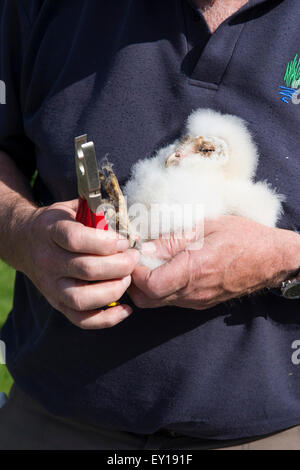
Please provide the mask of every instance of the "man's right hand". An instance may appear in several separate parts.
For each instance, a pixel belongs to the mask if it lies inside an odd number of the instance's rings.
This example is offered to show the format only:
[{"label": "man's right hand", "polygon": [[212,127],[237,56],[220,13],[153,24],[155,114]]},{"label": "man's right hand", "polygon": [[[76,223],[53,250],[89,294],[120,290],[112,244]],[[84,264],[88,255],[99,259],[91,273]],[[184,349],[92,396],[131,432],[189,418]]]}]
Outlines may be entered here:
[{"label": "man's right hand", "polygon": [[20,270],[26,274],[53,307],[61,312],[74,324],[83,329],[99,329],[112,327],[124,320],[131,314],[132,309],[125,304],[107,309],[102,309],[107,305],[120,299],[131,283],[131,275],[139,259],[139,253],[133,249],[129,249],[128,241],[118,236],[115,232],[102,230],[86,227],[75,220],[78,201],[62,202],[47,207],[36,209],[24,225],[22,231],[23,243],[18,244],[20,266]]}]

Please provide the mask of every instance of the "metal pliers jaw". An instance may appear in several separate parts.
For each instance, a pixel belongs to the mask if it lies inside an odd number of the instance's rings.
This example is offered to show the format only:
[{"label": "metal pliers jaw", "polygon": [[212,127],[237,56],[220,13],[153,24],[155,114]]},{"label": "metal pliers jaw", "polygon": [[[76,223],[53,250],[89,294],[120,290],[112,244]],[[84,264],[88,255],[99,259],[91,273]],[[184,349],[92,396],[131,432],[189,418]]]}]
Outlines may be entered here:
[{"label": "metal pliers jaw", "polygon": [[75,156],[78,190],[79,197],[86,200],[91,211],[96,214],[101,210],[101,204],[103,203],[101,191],[101,185],[98,166],[96,156],[95,147],[93,142],[87,142],[87,134],[75,138]]},{"label": "metal pliers jaw", "polygon": [[[75,138],[75,155],[77,179],[78,183],[79,205],[76,217],[76,220],[87,226],[107,230],[111,228],[129,240],[132,247],[136,244],[136,240],[132,237],[126,202],[117,178],[113,170],[113,166],[105,157],[102,161],[99,168],[97,162],[94,142],[87,142],[87,134]],[[107,197],[104,199],[101,191],[102,187]]]}]

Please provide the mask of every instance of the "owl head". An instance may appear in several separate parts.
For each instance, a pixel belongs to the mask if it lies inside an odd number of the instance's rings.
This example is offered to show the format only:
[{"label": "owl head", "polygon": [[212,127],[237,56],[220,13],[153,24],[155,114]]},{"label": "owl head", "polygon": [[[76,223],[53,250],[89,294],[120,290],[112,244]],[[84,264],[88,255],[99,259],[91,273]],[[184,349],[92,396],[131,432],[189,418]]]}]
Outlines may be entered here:
[{"label": "owl head", "polygon": [[256,171],[258,159],[258,153],[257,148],[247,127],[246,122],[239,117],[214,111],[210,109],[198,109],[189,116],[183,138],[176,143],[175,148],[171,154],[166,157],[165,164],[166,167],[193,164],[193,161],[197,161],[198,168],[213,169],[217,168],[221,171],[229,178],[252,179]]}]

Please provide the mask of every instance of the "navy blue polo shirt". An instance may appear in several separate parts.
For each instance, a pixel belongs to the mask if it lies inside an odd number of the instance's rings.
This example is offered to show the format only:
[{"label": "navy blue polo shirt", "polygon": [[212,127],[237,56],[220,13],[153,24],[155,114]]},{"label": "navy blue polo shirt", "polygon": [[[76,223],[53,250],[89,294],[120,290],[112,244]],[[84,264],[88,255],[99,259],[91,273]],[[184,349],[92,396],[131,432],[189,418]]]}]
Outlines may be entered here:
[{"label": "navy blue polo shirt", "polygon": [[[252,0],[211,34],[200,11],[189,0],[61,0],[6,0],[2,4],[0,79],[6,82],[7,104],[0,107],[0,147],[10,155],[28,179],[37,167],[39,174],[34,190],[36,200],[43,205],[77,197],[73,145],[75,136],[86,133],[95,143],[99,159],[109,153],[121,182],[125,183],[134,162],[151,154],[180,135],[184,122],[193,109],[206,107],[240,116],[248,122],[261,154],[257,179],[266,179],[286,197],[281,227],[300,230],[299,150],[300,106],[293,104],[292,97],[300,85],[297,68],[300,52],[300,3],[293,0]],[[300,327],[299,302],[285,300],[270,294],[256,295],[203,311],[199,311],[170,307],[148,310],[135,309],[132,316],[114,328],[96,331],[82,331],[49,305],[27,277],[17,273],[13,309],[3,329],[2,338],[7,343],[8,367],[18,385],[51,412],[95,425],[138,433],[152,433],[161,428],[179,429],[205,438],[224,439],[261,435],[300,424]]]}]

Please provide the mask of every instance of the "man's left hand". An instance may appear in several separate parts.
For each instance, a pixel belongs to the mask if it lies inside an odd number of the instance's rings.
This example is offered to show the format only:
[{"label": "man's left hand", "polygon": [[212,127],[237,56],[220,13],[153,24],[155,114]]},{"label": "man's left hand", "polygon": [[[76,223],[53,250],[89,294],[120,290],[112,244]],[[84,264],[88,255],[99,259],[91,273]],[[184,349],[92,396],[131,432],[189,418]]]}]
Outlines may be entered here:
[{"label": "man's left hand", "polygon": [[134,303],[141,308],[153,308],[170,305],[200,310],[204,310],[233,298],[240,297],[268,287],[277,287],[289,274],[300,268],[300,238],[298,234],[292,231],[268,227],[238,216],[224,216],[216,220],[205,221],[203,247],[197,250],[189,249],[191,241],[183,239],[179,242],[173,238],[155,240],[144,244],[144,254],[152,253],[154,257],[171,258],[167,263],[153,270],[137,264],[132,276],[133,282],[129,289],[129,293]]}]

